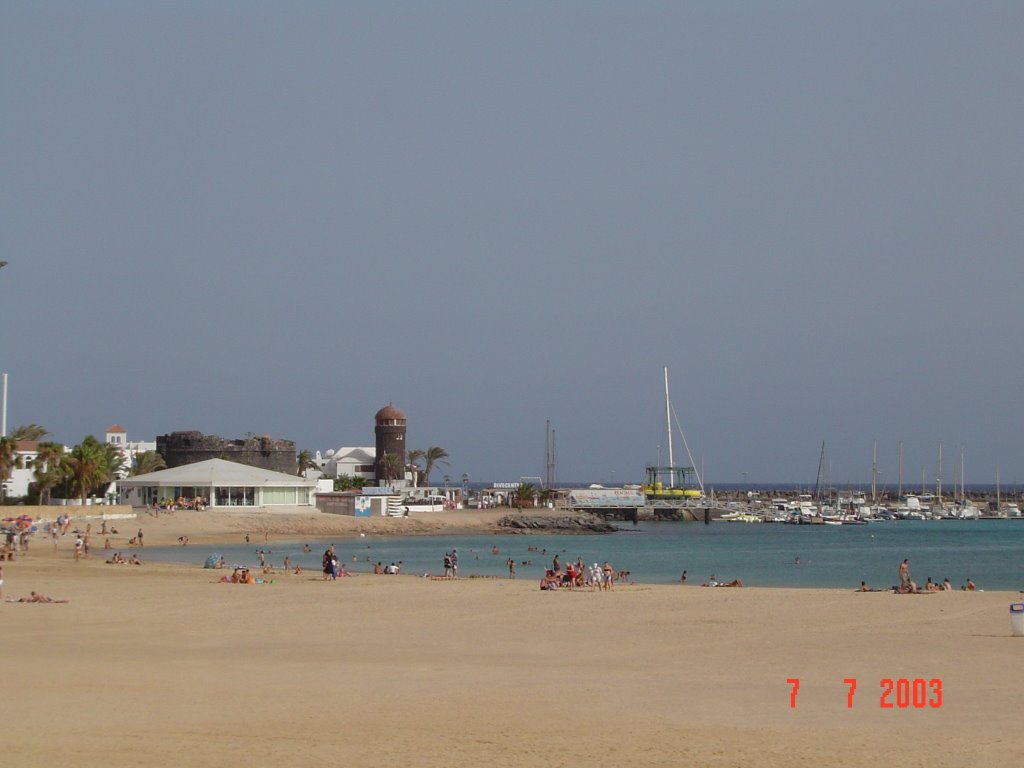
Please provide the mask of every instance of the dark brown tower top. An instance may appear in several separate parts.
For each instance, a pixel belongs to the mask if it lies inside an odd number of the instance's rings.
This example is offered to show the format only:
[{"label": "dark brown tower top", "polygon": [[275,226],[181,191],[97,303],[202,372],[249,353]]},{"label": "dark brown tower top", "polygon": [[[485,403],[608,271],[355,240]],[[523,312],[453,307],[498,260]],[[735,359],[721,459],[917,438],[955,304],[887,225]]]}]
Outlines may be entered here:
[{"label": "dark brown tower top", "polygon": [[389,426],[404,426],[406,422],[406,415],[401,409],[389,403],[388,405],[379,410],[375,416],[375,423],[380,426],[388,425]]}]

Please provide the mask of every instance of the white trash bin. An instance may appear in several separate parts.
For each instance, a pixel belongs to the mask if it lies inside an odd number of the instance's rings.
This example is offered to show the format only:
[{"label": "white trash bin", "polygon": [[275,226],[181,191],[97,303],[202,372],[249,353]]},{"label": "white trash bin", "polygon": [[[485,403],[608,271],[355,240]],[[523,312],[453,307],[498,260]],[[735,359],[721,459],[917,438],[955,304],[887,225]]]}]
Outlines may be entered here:
[{"label": "white trash bin", "polygon": [[1011,634],[1014,636],[1024,636],[1024,603],[1010,603],[1010,612]]}]

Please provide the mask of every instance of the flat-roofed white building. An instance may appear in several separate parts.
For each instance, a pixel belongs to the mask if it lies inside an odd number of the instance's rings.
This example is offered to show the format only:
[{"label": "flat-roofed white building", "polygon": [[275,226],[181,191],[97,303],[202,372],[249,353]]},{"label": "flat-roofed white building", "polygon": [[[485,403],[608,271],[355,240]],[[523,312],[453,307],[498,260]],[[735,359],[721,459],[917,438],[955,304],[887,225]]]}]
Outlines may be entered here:
[{"label": "flat-roofed white building", "polygon": [[219,459],[212,459],[119,480],[121,502],[136,506],[146,506],[165,500],[203,498],[209,507],[243,507],[312,506],[317,485],[316,480]]}]

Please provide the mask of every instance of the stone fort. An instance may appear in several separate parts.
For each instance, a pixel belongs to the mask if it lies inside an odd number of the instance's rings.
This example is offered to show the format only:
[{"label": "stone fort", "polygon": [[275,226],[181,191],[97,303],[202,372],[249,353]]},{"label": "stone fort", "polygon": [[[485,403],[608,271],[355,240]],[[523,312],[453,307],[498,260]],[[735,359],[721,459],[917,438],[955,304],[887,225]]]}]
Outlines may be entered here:
[{"label": "stone fort", "polygon": [[243,439],[227,439],[194,431],[179,431],[156,437],[156,450],[163,456],[168,468],[180,466],[210,459],[219,458],[288,474],[295,475],[298,469],[295,443],[289,440],[275,439],[265,435],[248,436]]}]

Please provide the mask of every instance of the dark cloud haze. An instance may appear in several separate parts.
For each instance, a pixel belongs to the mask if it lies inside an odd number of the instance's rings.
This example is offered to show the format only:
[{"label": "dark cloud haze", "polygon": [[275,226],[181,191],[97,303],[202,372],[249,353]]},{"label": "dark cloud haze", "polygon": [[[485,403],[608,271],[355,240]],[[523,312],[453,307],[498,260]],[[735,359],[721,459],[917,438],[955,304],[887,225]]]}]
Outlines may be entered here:
[{"label": "dark cloud haze", "polygon": [[948,479],[959,474],[959,446],[965,446],[968,482],[1024,482],[1021,432],[1024,130],[1023,4],[994,2],[810,3],[25,3],[0,3],[0,260],[0,367],[10,373],[8,427],[36,421],[70,444],[117,421],[137,440],[184,428],[236,438],[252,431],[291,439],[311,450],[372,443],[373,412],[392,401],[408,413],[410,446],[444,445],[454,474],[502,481],[543,474],[545,419],[556,429],[560,480],[639,480],[663,442],[662,366],[669,367],[674,407],[707,481],[814,482],[823,439],[834,483],[869,481],[874,440],[884,483],[895,485],[897,441],[905,441],[905,480],[934,482],[937,444],[943,441]]}]

